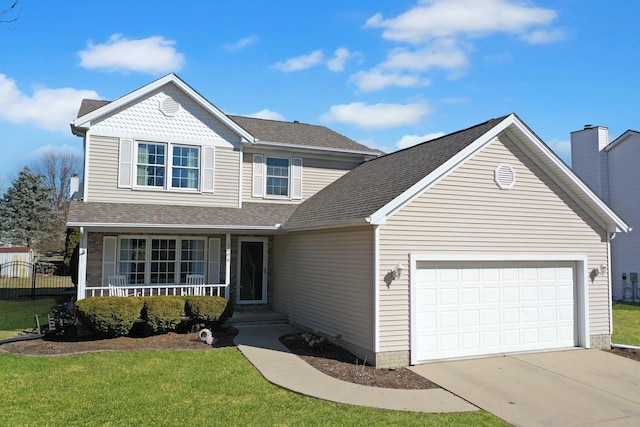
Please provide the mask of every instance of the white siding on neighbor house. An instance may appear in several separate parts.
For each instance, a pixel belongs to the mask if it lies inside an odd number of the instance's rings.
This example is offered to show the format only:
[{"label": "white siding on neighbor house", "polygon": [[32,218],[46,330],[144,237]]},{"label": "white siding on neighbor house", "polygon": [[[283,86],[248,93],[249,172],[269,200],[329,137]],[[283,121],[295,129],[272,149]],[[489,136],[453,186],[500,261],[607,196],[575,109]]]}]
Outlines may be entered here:
[{"label": "white siding on neighbor house", "polygon": [[[231,147],[239,142],[239,137],[188,96],[171,84],[160,88],[134,104],[128,105],[92,125],[91,132],[100,135],[110,135],[145,138],[161,136],[164,142],[168,139],[178,142],[192,141],[197,142],[206,142],[211,145]],[[160,102],[170,96],[182,106],[173,116],[166,116],[160,109]]]},{"label": "white siding on neighbor house", "polygon": [[[139,188],[118,188],[118,165],[119,138],[91,135],[89,144],[90,150],[88,154],[89,169],[87,182],[88,200],[94,202],[179,204],[184,205],[209,205],[214,206],[237,207],[238,203],[239,169],[239,158],[240,152],[231,148],[215,146],[215,160],[214,171],[215,181],[213,193],[185,192],[174,190],[163,190]],[[133,171],[135,181],[135,163]],[[167,171],[167,180],[170,176]]]},{"label": "white siding on neighbor house", "polygon": [[[502,137],[490,144],[438,183],[393,215],[379,229],[380,262],[379,281],[380,352],[409,350],[409,274],[404,274],[387,288],[383,278],[398,264],[409,265],[409,254],[532,254],[551,255],[556,254],[587,255],[589,271],[607,261],[606,233],[583,211],[509,139]],[[609,295],[606,277],[596,277],[594,282],[588,281],[590,335],[609,334]],[[511,190],[500,190],[494,182],[494,169],[501,163],[512,165],[516,172],[516,184]]]},{"label": "white siding on neighbor house", "polygon": [[609,166],[610,198],[610,205],[616,213],[620,215],[634,230],[629,233],[619,233],[612,241],[612,283],[614,299],[619,299],[623,297],[622,280],[621,276],[623,272],[627,274],[627,280],[626,285],[630,286],[629,273],[633,272],[640,273],[640,176],[638,170],[640,159],[640,139],[637,135],[633,135],[631,140],[622,141],[608,152]]},{"label": "white siding on neighbor house", "polygon": [[245,151],[243,161],[243,177],[242,181],[243,189],[243,201],[250,202],[262,202],[273,203],[274,201],[281,202],[300,203],[301,200],[287,200],[257,197],[252,197],[253,157],[254,154],[262,154],[266,156],[283,157],[298,157],[302,158],[302,171],[301,175],[302,199],[306,200],[326,186],[354,168],[362,162],[330,158],[311,157],[298,154],[286,154],[282,152],[275,154],[263,152],[249,151]]},{"label": "white siding on neighbor house", "polygon": [[274,310],[287,314],[291,321],[314,329],[333,337],[340,335],[341,340],[373,352],[374,338],[374,311],[373,278],[372,274],[374,266],[373,227],[365,227],[278,235],[274,237],[273,300]]}]

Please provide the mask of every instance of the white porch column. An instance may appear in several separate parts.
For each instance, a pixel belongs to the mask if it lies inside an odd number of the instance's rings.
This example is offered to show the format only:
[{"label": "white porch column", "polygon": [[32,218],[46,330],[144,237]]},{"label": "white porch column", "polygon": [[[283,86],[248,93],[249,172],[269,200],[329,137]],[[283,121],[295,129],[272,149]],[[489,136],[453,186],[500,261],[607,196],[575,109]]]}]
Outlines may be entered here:
[{"label": "white porch column", "polygon": [[80,227],[80,231],[81,237],[79,244],[78,259],[78,270],[77,299],[78,300],[84,299],[86,294],[86,282],[87,260],[87,234],[84,227]]},{"label": "white porch column", "polygon": [[225,260],[225,283],[226,287],[225,296],[226,299],[230,299],[230,286],[231,264],[231,234],[227,232],[225,240],[226,241]]}]

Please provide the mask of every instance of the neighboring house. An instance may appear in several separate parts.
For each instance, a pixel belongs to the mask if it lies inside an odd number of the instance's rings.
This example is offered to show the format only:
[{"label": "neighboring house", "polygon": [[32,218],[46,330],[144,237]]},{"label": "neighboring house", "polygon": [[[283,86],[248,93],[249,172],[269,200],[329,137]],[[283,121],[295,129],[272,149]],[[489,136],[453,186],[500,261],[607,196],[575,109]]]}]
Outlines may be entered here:
[{"label": "neighboring house", "polygon": [[266,304],[289,317],[289,321],[337,339],[342,346],[379,367],[401,366],[430,360],[518,351],[570,347],[607,347],[610,343],[610,283],[607,275],[598,274],[608,263],[609,239],[614,233],[626,232],[629,227],[568,168],[516,115],[509,115],[385,156],[323,127],[225,115],[177,77],[169,75],[115,101],[85,101],[71,129],[85,141],[84,199],[71,204],[68,225],[81,227],[78,298],[107,293],[109,276],[124,275],[132,292],[190,292],[187,274],[205,274],[208,294],[220,290],[236,304]]},{"label": "neighboring house", "polygon": [[[581,130],[571,133],[572,168],[591,188],[598,195],[628,222],[634,228],[640,226],[640,177],[638,170],[638,162],[640,162],[640,132],[632,130],[627,131],[613,141],[609,141],[608,128],[588,125]],[[615,236],[611,244],[613,300],[640,301],[640,293],[638,286],[638,273],[640,273],[640,234],[636,232]]]}]

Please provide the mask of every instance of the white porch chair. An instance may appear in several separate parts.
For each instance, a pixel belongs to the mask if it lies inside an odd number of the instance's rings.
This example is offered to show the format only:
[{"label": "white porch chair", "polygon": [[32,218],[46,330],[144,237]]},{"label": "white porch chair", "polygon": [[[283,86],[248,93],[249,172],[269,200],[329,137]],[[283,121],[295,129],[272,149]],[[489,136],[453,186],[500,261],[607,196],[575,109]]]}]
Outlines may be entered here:
[{"label": "white porch chair", "polygon": [[[188,286],[186,290],[186,295],[205,295],[206,293],[204,286],[204,274],[190,274],[186,276]],[[185,293],[183,290],[183,296]]]},{"label": "white porch chair", "polygon": [[108,278],[109,296],[115,296],[124,297],[128,296],[127,290],[124,288],[127,284],[127,280],[125,275],[109,275]]}]

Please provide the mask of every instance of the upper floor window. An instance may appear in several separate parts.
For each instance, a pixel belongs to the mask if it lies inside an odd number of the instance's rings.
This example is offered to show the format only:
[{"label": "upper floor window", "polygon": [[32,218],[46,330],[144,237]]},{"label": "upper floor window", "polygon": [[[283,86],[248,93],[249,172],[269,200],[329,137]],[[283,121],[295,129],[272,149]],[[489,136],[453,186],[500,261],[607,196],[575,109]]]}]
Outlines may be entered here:
[{"label": "upper floor window", "polygon": [[280,158],[266,157],[266,194],[270,196],[280,196],[289,197],[289,159],[285,158]]},{"label": "upper floor window", "polygon": [[171,186],[177,188],[185,188],[198,189],[200,171],[199,170],[199,149],[195,147],[177,146],[173,146],[172,165],[172,181]]},{"label": "upper floor window", "polygon": [[302,199],[302,158],[296,157],[272,157],[261,154],[253,154],[252,175],[251,179],[252,197],[269,198],[275,198],[297,200]]},{"label": "upper floor window", "polygon": [[137,174],[136,184],[141,186],[164,187],[165,171],[165,144],[143,143],[138,143]]},{"label": "upper floor window", "polygon": [[[136,154],[134,168],[134,180],[135,186],[149,188],[199,190],[201,178],[201,147],[143,141],[139,141],[135,144]],[[203,189],[201,191],[211,191],[213,182],[213,148],[208,146],[209,152],[209,168],[205,167],[209,173],[205,173],[204,178],[211,181],[211,190]],[[123,161],[121,152],[120,167],[120,186],[122,186],[122,175],[126,176],[128,164]]]}]

